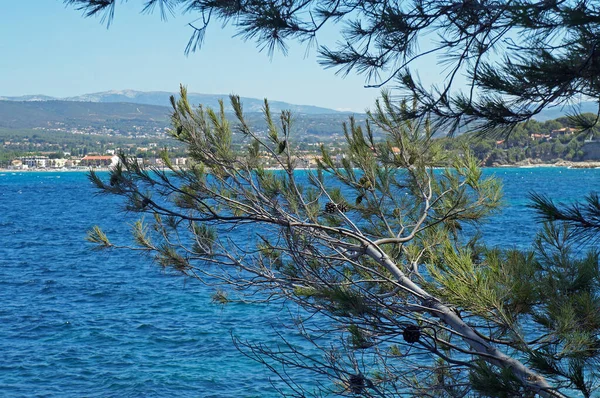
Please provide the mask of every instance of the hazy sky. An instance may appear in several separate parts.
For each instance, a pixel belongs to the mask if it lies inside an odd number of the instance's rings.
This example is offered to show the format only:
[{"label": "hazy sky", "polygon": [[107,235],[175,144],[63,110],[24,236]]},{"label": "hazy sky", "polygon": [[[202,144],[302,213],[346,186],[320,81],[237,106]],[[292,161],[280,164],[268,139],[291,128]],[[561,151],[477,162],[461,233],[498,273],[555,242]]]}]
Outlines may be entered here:
[{"label": "hazy sky", "polygon": [[[297,104],[308,104],[360,112],[371,106],[379,93],[379,89],[364,89],[364,77],[353,75],[343,78],[330,69],[324,70],[316,61],[317,57],[314,49],[305,57],[306,47],[293,43],[287,56],[277,52],[271,60],[265,52],[259,52],[254,42],[245,42],[239,38],[232,38],[233,30],[214,24],[207,33],[204,48],[187,57],[183,53],[192,30],[186,24],[194,20],[194,15],[177,15],[162,23],[158,14],[140,15],[142,0],[133,0],[117,4],[115,18],[108,31],[98,18],[83,18],[81,12],[64,6],[61,0],[5,1],[0,12],[0,96],[13,96],[29,94],[43,94],[62,97],[115,89],[177,91],[180,82],[188,86],[188,91],[213,94],[227,94],[234,93],[244,96],[286,101]],[[321,42],[330,44],[334,37],[326,33]]]}]

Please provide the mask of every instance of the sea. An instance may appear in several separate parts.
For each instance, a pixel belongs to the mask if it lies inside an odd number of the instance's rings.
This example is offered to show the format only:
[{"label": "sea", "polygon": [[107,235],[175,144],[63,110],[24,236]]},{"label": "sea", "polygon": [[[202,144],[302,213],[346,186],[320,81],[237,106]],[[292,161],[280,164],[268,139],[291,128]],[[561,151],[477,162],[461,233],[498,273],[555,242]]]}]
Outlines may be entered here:
[{"label": "sea", "polygon": [[[0,172],[0,397],[280,397],[274,376],[261,365],[245,356],[233,344],[233,337],[257,343],[276,344],[281,332],[278,320],[288,312],[285,306],[238,302],[222,305],[210,301],[214,290],[197,282],[163,270],[142,254],[124,250],[98,251],[85,240],[86,232],[97,224],[110,236],[128,242],[134,216],[123,212],[120,198],[98,194],[83,172],[9,172]],[[483,170],[486,175],[494,175],[503,181],[505,208],[490,219],[481,231],[485,241],[492,246],[528,248],[540,226],[528,206],[530,192],[545,194],[557,201],[568,203],[600,189],[600,169],[538,168],[491,168]]]}]

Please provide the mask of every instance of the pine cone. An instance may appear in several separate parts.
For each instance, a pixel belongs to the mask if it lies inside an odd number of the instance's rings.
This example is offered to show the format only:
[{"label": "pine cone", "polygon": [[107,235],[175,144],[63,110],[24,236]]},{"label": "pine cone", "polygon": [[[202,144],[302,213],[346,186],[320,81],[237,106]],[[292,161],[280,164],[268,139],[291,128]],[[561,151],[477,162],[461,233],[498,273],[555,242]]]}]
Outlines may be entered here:
[{"label": "pine cone", "polygon": [[149,198],[144,197],[142,201],[141,202],[141,208],[144,209],[148,206],[151,202]]},{"label": "pine cone", "polygon": [[326,213],[331,214],[335,213],[337,209],[337,205],[335,203],[331,202],[327,202],[325,206],[325,211]]},{"label": "pine cone", "polygon": [[362,375],[358,374],[354,375],[350,375],[350,376],[348,380],[349,387],[352,393],[355,394],[361,394],[363,391],[365,387],[365,379]]},{"label": "pine cone", "polygon": [[348,211],[348,207],[347,204],[343,203],[337,205],[337,209],[341,212],[344,213]]},{"label": "pine cone", "polygon": [[118,175],[114,174],[112,174],[110,178],[110,185],[113,186],[117,185],[119,183],[119,179],[120,179]]},{"label": "pine cone", "polygon": [[414,325],[408,325],[404,330],[402,334],[405,341],[412,344],[418,342],[420,338],[421,334],[420,328],[418,326]]}]

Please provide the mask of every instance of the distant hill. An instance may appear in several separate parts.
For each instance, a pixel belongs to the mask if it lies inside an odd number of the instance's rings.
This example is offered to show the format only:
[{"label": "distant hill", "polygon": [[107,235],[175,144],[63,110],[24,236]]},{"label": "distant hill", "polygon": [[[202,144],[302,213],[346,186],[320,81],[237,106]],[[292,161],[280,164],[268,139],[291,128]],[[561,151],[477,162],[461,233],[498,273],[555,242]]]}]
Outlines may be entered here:
[{"label": "distant hill", "polygon": [[[8,131],[12,130],[42,128],[55,129],[59,128],[67,130],[90,128],[97,132],[107,129],[112,129],[116,135],[131,135],[131,132],[156,134],[171,126],[170,117],[171,107],[130,103],[106,102],[82,102],[58,100],[4,101],[0,100],[0,128]],[[338,112],[326,114],[293,113],[293,135],[298,141],[315,142],[332,142],[341,141],[343,137],[342,123],[348,121],[348,114]],[[265,131],[266,127],[262,113],[252,112],[247,112],[247,120],[250,126],[257,131]],[[354,119],[359,123],[363,123],[367,115],[359,114]],[[228,113],[228,118],[234,122],[235,117],[232,113]]]},{"label": "distant hill", "polygon": [[9,101],[47,101],[54,100],[58,99],[50,96],[42,95],[23,95],[25,96],[9,97],[4,97],[0,96],[0,100]]},{"label": "distant hill", "polygon": [[68,127],[93,126],[123,122],[134,125],[151,123],[167,126],[169,125],[169,108],[161,106],[126,103],[103,103],[60,101],[45,101],[0,101],[0,127],[7,128],[31,128],[64,125]]},{"label": "distant hill", "polygon": [[[85,94],[73,97],[59,98],[43,95],[9,96],[0,96],[0,101],[38,102],[47,101],[61,101],[107,103],[127,103],[162,106],[170,108],[169,97],[178,93],[159,91],[148,92],[132,90],[113,90],[102,92]],[[272,111],[277,112],[284,110],[290,110],[297,115],[348,115],[348,113],[336,111],[337,110],[309,105],[299,105],[278,101],[268,101]],[[543,121],[556,119],[570,113],[575,109],[583,113],[589,112],[596,113],[598,104],[592,101],[587,101],[579,103],[576,107],[568,106],[547,108],[533,118],[539,121]],[[202,105],[218,109],[218,100],[223,100],[227,111],[231,111],[228,95],[223,94],[219,95],[195,93],[188,93],[188,98],[193,105]],[[241,97],[244,111],[249,113],[261,112],[264,100],[255,98]]]},{"label": "distant hill", "polygon": [[[170,106],[169,99],[171,95],[178,95],[174,93],[158,91],[148,92],[129,90],[112,90],[110,91],[87,94],[73,97],[61,98],[56,98],[43,95],[31,95],[19,97],[4,97],[0,96],[0,100],[11,101],[46,101],[53,100],[102,103],[129,103],[164,106]],[[345,113],[331,109],[308,105],[297,105],[279,101],[268,101],[272,111],[277,112],[284,110],[290,110],[295,114],[343,114]],[[188,99],[193,105],[197,105],[201,104],[217,110],[219,106],[218,101],[223,100],[227,111],[231,111],[228,95],[220,95],[193,93],[188,93]],[[254,98],[242,97],[242,102],[245,112],[261,112],[263,105],[263,100]]]}]

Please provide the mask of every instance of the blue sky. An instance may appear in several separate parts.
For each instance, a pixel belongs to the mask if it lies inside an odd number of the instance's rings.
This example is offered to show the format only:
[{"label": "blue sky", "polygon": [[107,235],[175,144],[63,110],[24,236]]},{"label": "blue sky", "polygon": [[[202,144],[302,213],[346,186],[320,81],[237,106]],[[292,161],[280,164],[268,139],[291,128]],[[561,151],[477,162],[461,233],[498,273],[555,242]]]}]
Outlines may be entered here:
[{"label": "blue sky", "polygon": [[[83,18],[81,12],[64,6],[62,0],[29,0],[25,1],[9,1],[2,5],[0,20],[0,96],[13,96],[29,94],[43,94],[60,97],[117,89],[177,91],[180,82],[187,86],[189,91],[213,94],[237,94],[243,96],[276,100],[361,112],[373,104],[379,93],[379,89],[364,89],[364,77],[353,75],[343,78],[330,69],[324,70],[316,61],[317,57],[314,49],[306,56],[305,46],[291,42],[289,54],[276,53],[272,59],[264,52],[260,53],[253,42],[245,42],[239,38],[232,38],[234,31],[215,23],[208,32],[202,50],[186,57],[183,53],[191,32],[186,23],[193,21],[195,15],[177,15],[166,22],[161,22],[159,14],[140,15],[142,0],[134,0],[117,4],[114,22],[108,30],[97,18]],[[321,39],[321,43],[331,44],[334,39],[333,30]]]}]

